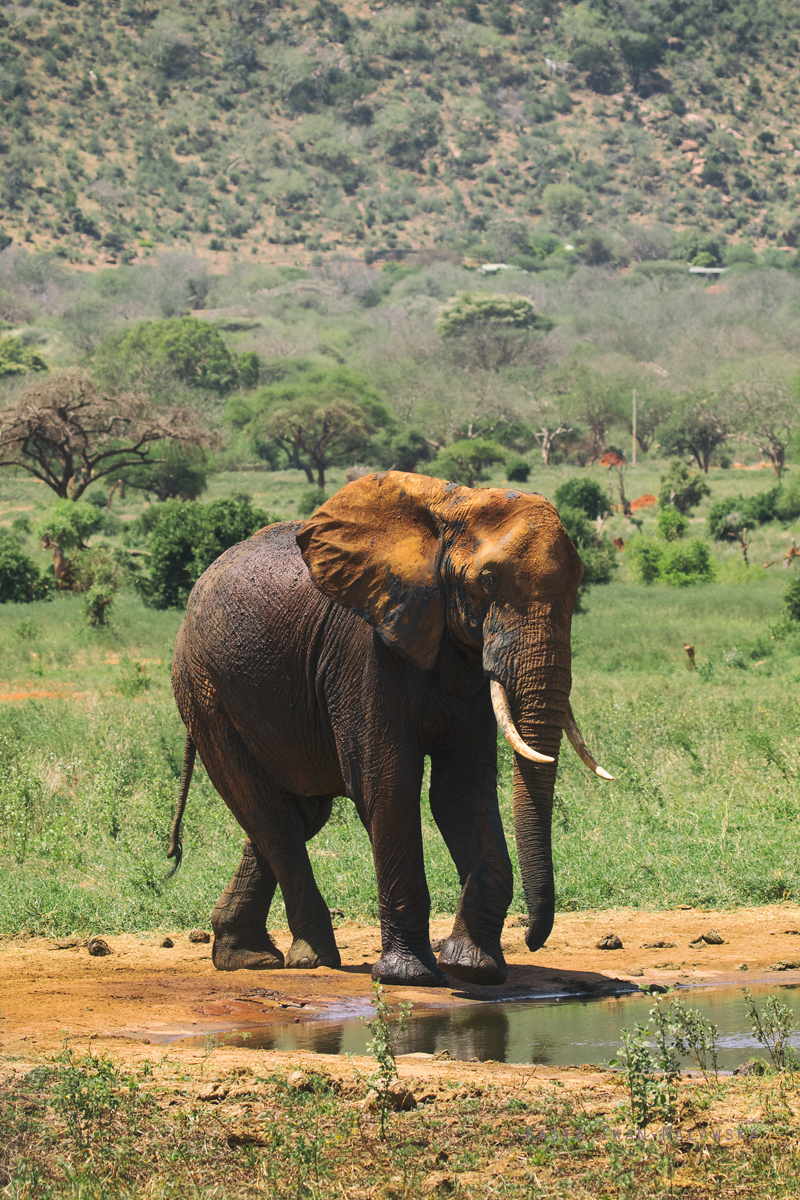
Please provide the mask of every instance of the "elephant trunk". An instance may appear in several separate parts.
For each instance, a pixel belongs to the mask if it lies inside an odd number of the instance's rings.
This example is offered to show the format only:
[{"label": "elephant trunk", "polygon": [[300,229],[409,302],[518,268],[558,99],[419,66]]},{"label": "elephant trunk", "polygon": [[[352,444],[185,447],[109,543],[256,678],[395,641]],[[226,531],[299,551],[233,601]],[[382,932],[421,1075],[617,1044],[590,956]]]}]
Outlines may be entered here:
[{"label": "elephant trunk", "polygon": [[553,926],[555,904],[551,838],[551,824],[554,789],[562,731],[568,721],[571,679],[569,633],[569,616],[549,606],[529,615],[521,629],[490,631],[484,643],[484,667],[506,690],[516,730],[527,747],[534,748],[544,761],[535,762],[515,751],[513,781],[514,823],[519,862],[529,919],[525,942],[533,952],[544,944]]}]

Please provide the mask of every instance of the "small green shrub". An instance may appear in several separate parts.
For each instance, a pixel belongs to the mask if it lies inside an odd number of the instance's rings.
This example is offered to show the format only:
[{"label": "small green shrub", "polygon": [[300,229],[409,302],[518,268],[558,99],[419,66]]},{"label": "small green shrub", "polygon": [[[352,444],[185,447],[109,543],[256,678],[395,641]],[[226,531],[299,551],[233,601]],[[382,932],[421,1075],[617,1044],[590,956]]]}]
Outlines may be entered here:
[{"label": "small green shrub", "polygon": [[657,520],[657,530],[659,535],[669,542],[674,542],[684,537],[689,528],[689,520],[674,507],[669,506],[660,511]]},{"label": "small green shrub", "polygon": [[658,496],[660,508],[674,507],[681,515],[688,515],[700,502],[704,497],[710,495],[710,488],[701,476],[691,471],[686,464],[678,460],[673,460],[667,473],[661,477]]},{"label": "small green shrub", "polygon": [[494,463],[502,462],[506,455],[503,447],[496,442],[481,438],[468,438],[454,442],[439,452],[431,464],[430,471],[435,476],[471,487],[487,478],[486,469]]},{"label": "small green shrub", "polygon": [[51,598],[54,580],[42,574],[32,560],[25,555],[12,533],[4,529],[0,529],[0,603],[28,603],[35,600]]},{"label": "small green shrub", "polygon": [[523,483],[528,481],[531,470],[529,463],[524,459],[512,459],[508,462],[506,474],[509,481]]},{"label": "small green shrub", "polygon": [[666,546],[662,556],[660,572],[663,581],[673,586],[686,586],[703,582],[709,582],[714,578],[715,568],[709,544],[702,539],[696,538],[684,543],[671,543]]},{"label": "small green shrub", "polygon": [[325,491],[321,488],[313,487],[307,489],[302,492],[297,504],[298,514],[304,517],[308,517],[318,508],[324,503],[327,498]]},{"label": "small green shrub", "polygon": [[687,586],[697,583],[712,581],[715,571],[709,544],[701,539],[696,538],[686,542],[662,542],[639,535],[629,542],[625,552],[633,577],[647,584],[659,581],[675,586]]},{"label": "small green shrub", "polygon": [[800,623],[800,578],[794,578],[790,583],[784,595],[784,605],[787,610],[789,618],[791,621]]},{"label": "small green shrub", "polygon": [[593,479],[587,476],[577,476],[568,480],[559,487],[553,497],[553,501],[560,514],[562,508],[578,509],[591,520],[595,520],[609,510],[610,502],[605,490]]},{"label": "small green shrub", "polygon": [[[781,489],[777,487],[745,498],[740,495],[736,498],[717,501],[711,506],[708,516],[709,535],[716,540],[726,539],[739,540],[744,530],[755,528],[776,518],[778,505],[782,495]],[[787,501],[784,511],[791,511],[792,503]]]}]

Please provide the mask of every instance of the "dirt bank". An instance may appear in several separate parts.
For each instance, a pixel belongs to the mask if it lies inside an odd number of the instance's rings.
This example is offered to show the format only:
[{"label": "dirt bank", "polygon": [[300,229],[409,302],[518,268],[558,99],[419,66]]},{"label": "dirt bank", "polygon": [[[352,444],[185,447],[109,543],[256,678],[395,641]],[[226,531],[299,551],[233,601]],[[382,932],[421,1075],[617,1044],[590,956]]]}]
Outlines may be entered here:
[{"label": "dirt bank", "polygon": [[[76,1047],[88,1043],[133,1061],[153,1051],[147,1046],[176,1038],[273,1022],[304,1024],[330,1009],[363,1008],[371,993],[370,966],[379,951],[377,928],[345,922],[336,929],[344,967],[332,970],[217,973],[212,965],[210,945],[189,943],[186,931],[172,932],[173,948],[162,948],[163,934],[111,935],[100,929],[112,952],[105,957],[91,957],[81,939],[6,939],[0,946],[0,1048],[4,1053],[36,1058],[56,1051],[67,1033]],[[458,985],[437,989],[387,988],[391,1000],[411,999],[424,1006],[464,1004],[477,999],[554,994],[600,994],[618,992],[647,983],[800,982],[800,968],[774,969],[781,963],[800,964],[800,906],[789,902],[775,906],[727,911],[682,910],[655,913],[621,910],[559,915],[549,943],[534,956],[527,951],[519,918],[508,920],[503,940],[510,976],[504,988],[482,989]],[[609,932],[622,940],[622,949],[600,951],[595,944]],[[723,937],[723,944],[689,944],[714,929]],[[433,922],[432,938],[446,935],[450,921]],[[288,930],[274,934],[281,948],[289,948]],[[304,1041],[298,1029],[298,1054]]]}]

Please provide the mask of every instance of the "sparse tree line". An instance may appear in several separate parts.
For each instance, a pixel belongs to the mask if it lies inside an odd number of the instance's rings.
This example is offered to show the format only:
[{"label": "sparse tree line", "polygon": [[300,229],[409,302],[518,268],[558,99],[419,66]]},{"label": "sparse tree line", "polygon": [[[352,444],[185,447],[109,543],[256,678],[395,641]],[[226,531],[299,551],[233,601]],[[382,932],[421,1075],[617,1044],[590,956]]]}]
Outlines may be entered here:
[{"label": "sparse tree line", "polygon": [[[490,469],[502,470],[509,481],[525,484],[535,461],[544,471],[553,463],[603,464],[616,474],[620,511],[636,521],[624,485],[626,453],[635,433],[638,452],[676,460],[663,479],[657,541],[639,536],[629,543],[628,562],[641,580],[685,583],[713,577],[709,544],[697,538],[685,542],[686,514],[707,492],[703,481],[712,465],[730,466],[729,444],[751,444],[773,468],[778,485],[760,498],[712,506],[709,537],[737,540],[747,561],[747,530],[771,519],[792,520],[800,514],[800,493],[780,486],[787,455],[796,447],[798,382],[757,363],[751,370],[691,390],[671,391],[654,363],[633,374],[604,374],[573,358],[551,369],[536,369],[542,344],[555,324],[524,295],[462,292],[442,306],[435,330],[440,347],[474,393],[474,412],[462,408],[455,419],[426,425],[402,416],[365,374],[331,358],[294,355],[269,359],[230,350],[216,325],[187,316],[135,323],[107,337],[75,369],[49,370],[45,359],[13,334],[0,337],[0,373],[17,389],[0,413],[0,467],[25,472],[47,485],[59,499],[36,534],[53,556],[53,575],[44,574],[24,557],[13,529],[2,536],[7,581],[0,586],[3,599],[35,599],[56,588],[87,593],[87,614],[93,624],[103,624],[117,587],[129,577],[147,603],[163,607],[183,604],[195,579],[221,551],[275,517],[240,499],[193,505],[223,461],[303,471],[309,486],[299,510],[307,514],[324,499],[330,469],[348,467],[351,476],[370,469],[421,471],[473,487],[487,479]],[[589,478],[563,486],[555,496],[564,521],[586,564],[585,586],[609,581],[617,565],[616,553],[601,527],[612,506],[608,494]],[[156,503],[125,534],[123,548],[87,547],[92,533],[120,534],[111,504],[116,489],[135,488]],[[493,382],[521,368],[525,380],[516,403],[492,397]]]}]

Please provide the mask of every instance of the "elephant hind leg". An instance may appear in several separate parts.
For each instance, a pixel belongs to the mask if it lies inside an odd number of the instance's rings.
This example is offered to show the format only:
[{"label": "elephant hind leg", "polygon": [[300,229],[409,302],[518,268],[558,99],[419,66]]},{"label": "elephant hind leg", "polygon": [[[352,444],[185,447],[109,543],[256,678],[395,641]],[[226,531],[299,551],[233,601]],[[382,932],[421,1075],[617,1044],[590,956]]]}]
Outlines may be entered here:
[{"label": "elephant hind leg", "polygon": [[316,885],[305,844],[330,816],[332,796],[304,797],[294,795],[271,778],[227,720],[218,714],[204,714],[206,719],[193,730],[193,737],[212,783],[250,839],[238,871],[216,909],[215,943],[220,942],[213,961],[222,969],[237,969],[237,965],[260,967],[284,965],[278,960],[269,962],[277,954],[264,926],[276,885],[282,890],[289,926],[295,940],[286,958],[285,966],[312,967],[321,965],[338,967],[341,962],[328,909]]},{"label": "elephant hind leg", "polygon": [[280,968],[284,966],[284,956],[274,944],[266,928],[269,911],[277,884],[276,878],[266,858],[248,838],[245,842],[241,861],[231,881],[212,912],[211,920],[214,933],[212,960],[216,969],[226,971],[243,969],[258,970]]}]

